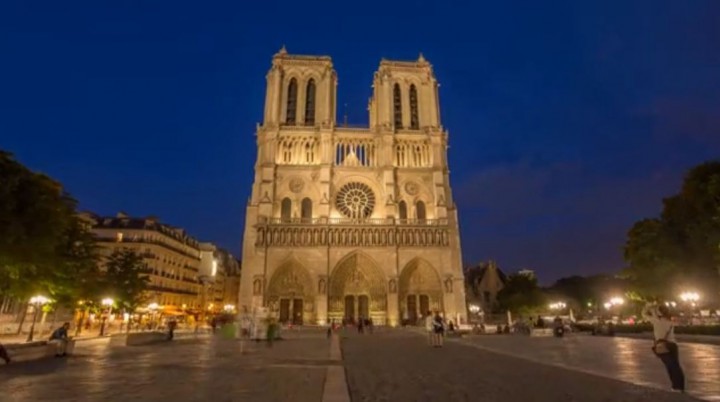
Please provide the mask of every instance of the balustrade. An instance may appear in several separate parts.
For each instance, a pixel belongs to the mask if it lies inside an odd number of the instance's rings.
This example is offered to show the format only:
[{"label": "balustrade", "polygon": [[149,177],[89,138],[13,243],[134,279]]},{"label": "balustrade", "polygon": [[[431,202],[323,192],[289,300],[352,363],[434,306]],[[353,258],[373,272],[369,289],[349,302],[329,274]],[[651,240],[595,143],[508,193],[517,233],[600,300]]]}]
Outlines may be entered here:
[{"label": "balustrade", "polygon": [[335,246],[364,247],[392,247],[396,246],[441,247],[449,246],[449,231],[447,226],[394,226],[364,227],[336,225],[262,225],[257,225],[257,237],[256,246],[261,247],[285,246],[302,247]]}]

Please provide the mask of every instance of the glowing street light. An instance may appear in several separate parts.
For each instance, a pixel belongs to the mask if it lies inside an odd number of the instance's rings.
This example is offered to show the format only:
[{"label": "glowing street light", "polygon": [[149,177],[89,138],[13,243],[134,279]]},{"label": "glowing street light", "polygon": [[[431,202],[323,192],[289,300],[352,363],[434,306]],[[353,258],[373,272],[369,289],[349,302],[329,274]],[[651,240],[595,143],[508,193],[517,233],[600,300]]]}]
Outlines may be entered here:
[{"label": "glowing street light", "polygon": [[699,293],[692,291],[687,291],[689,292],[684,292],[680,294],[680,299],[684,302],[693,304],[693,305],[699,301],[700,297]]},{"label": "glowing street light", "polygon": [[51,301],[49,299],[41,295],[31,297],[30,303],[34,308],[33,316],[33,320],[27,340],[27,342],[32,342],[34,335],[34,328],[36,321],[38,312],[42,307],[44,305]]},{"label": "glowing street light", "polygon": [[474,314],[475,314],[479,313],[480,309],[481,308],[477,305],[471,304],[469,307],[469,311]]},{"label": "glowing street light", "polygon": [[225,309],[223,310],[229,313],[235,310],[235,306],[231,304],[228,304],[223,307]]},{"label": "glowing street light", "polygon": [[612,306],[614,306],[623,305],[625,301],[624,300],[622,297],[614,297],[609,300],[609,301]]},{"label": "glowing street light", "polygon": [[566,304],[565,302],[559,301],[560,302],[556,302],[549,304],[549,308],[552,310],[561,310],[565,309],[567,305]]},{"label": "glowing street light", "polygon": [[104,336],[105,334],[105,327],[106,321],[113,305],[115,301],[111,298],[105,298],[101,300],[102,307],[103,306],[104,306],[106,310],[103,314],[101,322],[100,336]]}]

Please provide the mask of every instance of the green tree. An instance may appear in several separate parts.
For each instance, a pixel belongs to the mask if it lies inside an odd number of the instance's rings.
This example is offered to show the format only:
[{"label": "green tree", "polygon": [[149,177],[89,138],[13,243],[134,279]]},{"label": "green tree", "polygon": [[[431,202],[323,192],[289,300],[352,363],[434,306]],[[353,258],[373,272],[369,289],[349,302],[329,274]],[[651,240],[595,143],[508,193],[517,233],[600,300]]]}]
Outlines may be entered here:
[{"label": "green tree", "polygon": [[699,289],[708,297],[716,294],[720,278],[720,160],[701,164],[691,169],[687,174],[679,193],[663,200],[663,209],[659,218],[640,220],[630,229],[624,252],[625,258],[629,265],[623,273],[644,298],[671,297],[684,287]]},{"label": "green tree", "polygon": [[510,311],[515,314],[526,315],[534,314],[545,307],[546,301],[545,296],[538,285],[537,278],[533,275],[525,273],[515,273],[508,276],[505,285],[499,293],[497,297],[499,305],[502,309]]},{"label": "green tree", "polygon": [[124,248],[113,252],[107,259],[105,263],[104,282],[104,288],[107,296],[113,297],[117,305],[129,311],[133,311],[145,301],[145,296],[150,282],[146,265],[142,257],[131,249]]},{"label": "green tree", "polygon": [[62,188],[60,184],[45,175],[33,172],[15,160],[11,154],[0,150],[0,231],[0,294],[25,300],[34,293],[49,294],[58,283],[59,277],[64,274],[66,249],[68,237],[73,231],[76,218],[76,202]]}]

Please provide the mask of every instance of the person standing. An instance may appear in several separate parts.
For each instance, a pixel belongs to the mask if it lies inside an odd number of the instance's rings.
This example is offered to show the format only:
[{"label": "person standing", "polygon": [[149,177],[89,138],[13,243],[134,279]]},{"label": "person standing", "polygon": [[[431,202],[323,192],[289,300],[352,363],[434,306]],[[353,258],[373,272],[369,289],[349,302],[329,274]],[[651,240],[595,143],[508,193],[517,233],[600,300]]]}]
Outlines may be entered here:
[{"label": "person standing", "polygon": [[674,332],[674,326],[670,312],[667,306],[663,305],[658,306],[650,304],[645,307],[642,313],[643,317],[653,325],[654,339],[654,344],[652,350],[665,366],[674,391],[685,392],[685,378],[684,373],[679,361],[679,351]]},{"label": "person standing", "polygon": [[433,333],[435,340],[435,347],[443,347],[443,339],[445,328],[444,324],[443,319],[439,313],[437,311],[432,323],[433,327]]}]

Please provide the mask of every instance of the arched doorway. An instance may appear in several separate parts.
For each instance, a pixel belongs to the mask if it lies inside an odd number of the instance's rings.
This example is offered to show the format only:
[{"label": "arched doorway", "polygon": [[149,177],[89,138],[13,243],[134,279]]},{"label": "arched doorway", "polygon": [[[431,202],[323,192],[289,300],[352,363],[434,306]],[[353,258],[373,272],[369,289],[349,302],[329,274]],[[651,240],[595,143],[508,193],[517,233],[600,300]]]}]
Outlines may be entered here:
[{"label": "arched doorway", "polygon": [[386,282],[384,274],[374,261],[360,252],[356,252],[341,260],[333,271],[329,283],[329,299],[328,318],[337,322],[344,320],[355,322],[359,319],[371,318],[375,323],[384,324],[387,316],[387,297]]},{"label": "arched doorway", "polygon": [[435,269],[426,261],[418,258],[417,258],[410,261],[404,268],[401,273],[399,280],[399,300],[401,316],[404,323],[413,325],[428,312],[443,311],[443,290],[441,281]]},{"label": "arched doorway", "polygon": [[281,265],[273,274],[270,281],[267,292],[267,304],[270,310],[278,319],[282,323],[291,323],[295,325],[301,325],[305,323],[314,321],[313,313],[314,311],[314,288],[310,273],[297,261],[290,261]]}]

